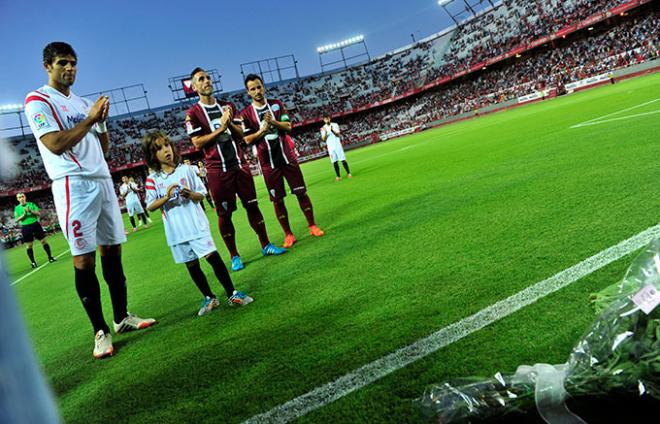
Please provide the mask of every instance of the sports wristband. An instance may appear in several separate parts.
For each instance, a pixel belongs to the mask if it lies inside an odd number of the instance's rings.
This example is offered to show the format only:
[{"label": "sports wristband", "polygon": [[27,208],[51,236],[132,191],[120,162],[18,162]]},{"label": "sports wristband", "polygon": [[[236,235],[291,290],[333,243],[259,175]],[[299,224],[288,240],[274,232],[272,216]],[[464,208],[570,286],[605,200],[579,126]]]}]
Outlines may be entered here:
[{"label": "sports wristband", "polygon": [[95,129],[97,133],[107,133],[107,129],[106,122],[97,122],[95,125]]}]

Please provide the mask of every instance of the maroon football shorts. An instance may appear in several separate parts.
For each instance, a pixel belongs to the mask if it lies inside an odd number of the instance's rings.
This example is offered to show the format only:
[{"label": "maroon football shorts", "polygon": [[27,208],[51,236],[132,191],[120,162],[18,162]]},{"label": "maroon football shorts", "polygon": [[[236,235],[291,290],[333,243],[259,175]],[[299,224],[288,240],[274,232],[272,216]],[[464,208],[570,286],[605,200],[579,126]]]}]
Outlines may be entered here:
[{"label": "maroon football shorts", "polygon": [[208,171],[208,185],[218,213],[224,211],[236,211],[236,196],[238,195],[244,205],[257,204],[257,198],[256,191],[252,175],[248,167],[226,172]]},{"label": "maroon football shorts", "polygon": [[284,198],[286,194],[284,183],[285,178],[291,190],[292,194],[297,195],[301,195],[306,193],[306,185],[300,167],[297,163],[291,163],[283,166],[274,168],[266,167],[262,168],[266,185],[272,201],[280,200]]}]

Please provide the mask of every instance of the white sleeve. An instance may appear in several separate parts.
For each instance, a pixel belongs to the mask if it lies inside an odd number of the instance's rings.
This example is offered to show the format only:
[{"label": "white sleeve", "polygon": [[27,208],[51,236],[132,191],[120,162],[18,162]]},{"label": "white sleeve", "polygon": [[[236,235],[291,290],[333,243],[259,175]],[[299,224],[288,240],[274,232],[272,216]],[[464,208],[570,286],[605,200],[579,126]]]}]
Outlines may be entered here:
[{"label": "white sleeve", "polygon": [[333,129],[336,133],[340,133],[340,129],[338,124],[334,123],[332,125]]},{"label": "white sleeve", "polygon": [[45,101],[31,100],[25,106],[25,113],[32,131],[36,138],[40,139],[44,135],[53,132],[61,131],[57,121],[50,106]]},{"label": "white sleeve", "polygon": [[121,196],[125,196],[127,193],[127,189],[126,185],[122,184],[120,187],[120,194]]},{"label": "white sleeve", "polygon": [[162,197],[158,193],[158,188],[156,185],[155,174],[150,174],[144,182],[144,188],[147,193],[145,201],[146,205],[148,206]]},{"label": "white sleeve", "polygon": [[146,205],[148,206],[161,197],[158,194],[157,187],[156,189],[155,183],[151,184],[147,183],[145,186],[146,190]]}]

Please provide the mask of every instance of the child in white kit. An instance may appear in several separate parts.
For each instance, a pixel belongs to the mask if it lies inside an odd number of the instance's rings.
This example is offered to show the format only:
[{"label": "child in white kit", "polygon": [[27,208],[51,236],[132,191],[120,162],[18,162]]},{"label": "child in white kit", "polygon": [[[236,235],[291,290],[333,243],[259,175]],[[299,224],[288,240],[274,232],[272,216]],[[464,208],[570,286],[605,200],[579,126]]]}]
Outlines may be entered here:
[{"label": "child in white kit", "polygon": [[166,134],[158,130],[146,135],[143,140],[143,148],[147,164],[154,172],[147,178],[145,186],[147,197],[146,203],[149,212],[161,208],[166,237],[176,263],[185,263],[192,279],[204,297],[198,315],[202,316],[218,306],[219,302],[209,286],[207,279],[200,266],[199,259],[203,257],[212,267],[216,276],[226,292],[230,305],[247,305],[254,299],[235,289],[228,272],[218,253],[211,235],[208,220],[199,203],[207,193],[205,186],[192,168],[182,163],[178,153]]}]

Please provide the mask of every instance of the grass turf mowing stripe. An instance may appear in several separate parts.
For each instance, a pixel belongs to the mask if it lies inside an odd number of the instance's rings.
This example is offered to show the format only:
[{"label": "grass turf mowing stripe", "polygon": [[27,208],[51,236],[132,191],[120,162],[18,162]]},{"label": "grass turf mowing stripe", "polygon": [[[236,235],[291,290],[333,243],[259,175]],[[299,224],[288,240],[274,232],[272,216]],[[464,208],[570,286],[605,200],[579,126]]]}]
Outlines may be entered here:
[{"label": "grass turf mowing stripe", "polygon": [[361,367],[335,380],[270,410],[246,420],[245,424],[278,423],[289,422],[339,399],[426,356],[467,336],[567,286],[646,245],[654,238],[660,236],[660,225],[656,225],[593,256],[484,309],[388,355]]},{"label": "grass turf mowing stripe", "polygon": [[[23,280],[28,277],[50,264],[50,262],[47,262],[42,265],[16,280],[16,281],[11,283],[11,286],[14,286]],[[65,254],[70,252],[69,250],[65,250],[65,251],[56,256],[55,259],[58,259]]]}]

